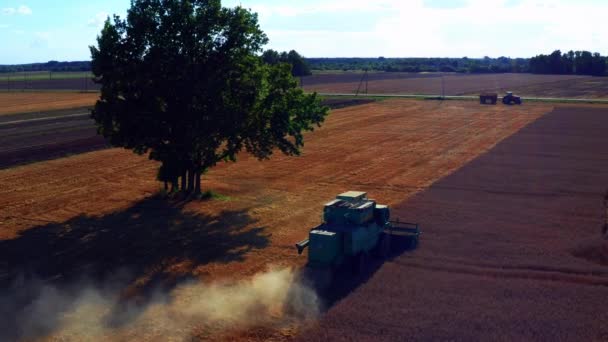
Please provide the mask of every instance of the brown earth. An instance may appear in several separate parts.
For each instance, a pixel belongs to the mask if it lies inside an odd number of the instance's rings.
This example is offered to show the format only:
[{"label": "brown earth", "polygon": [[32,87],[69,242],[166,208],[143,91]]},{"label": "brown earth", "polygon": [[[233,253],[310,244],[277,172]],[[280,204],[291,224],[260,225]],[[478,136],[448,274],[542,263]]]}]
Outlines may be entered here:
[{"label": "brown earth", "polygon": [[[94,121],[89,116],[89,107],[54,110],[46,110],[39,112],[34,112],[15,114],[6,114],[0,117],[0,169],[45,160],[52,159],[74,154],[102,149],[108,146],[102,136],[98,135]],[[322,101],[322,104],[334,109],[375,102],[373,99],[328,98]],[[35,100],[39,94],[30,93],[29,101]]]},{"label": "brown earth", "polygon": [[50,80],[46,79],[28,80],[25,81],[21,78],[17,77],[9,80],[5,78],[0,79],[0,90],[12,92],[27,90],[70,90],[85,91],[98,90],[100,89],[100,85],[93,82],[91,78],[84,79],[82,78],[54,79]]},{"label": "brown earth", "polygon": [[[321,129],[307,135],[303,156],[294,158],[277,155],[271,160],[260,162],[244,154],[236,164],[221,164],[204,177],[203,186],[226,196],[215,200],[199,202],[166,201],[155,197],[161,186],[155,181],[156,163],[123,150],[112,149],[0,171],[0,285],[10,288],[23,274],[32,275],[47,283],[68,285],[85,274],[101,283],[124,268],[129,270],[128,293],[145,291],[149,287],[170,289],[181,279],[194,276],[205,281],[248,277],[266,269],[267,265],[286,266],[303,266],[306,257],[295,254],[294,242],[306,237],[308,229],[319,222],[322,205],[338,193],[351,189],[367,191],[375,199],[396,206],[436,182],[551,110],[552,106],[538,104],[521,107],[482,106],[469,102],[429,102],[392,100],[335,110]],[[290,326],[277,331],[229,332],[228,338],[239,337],[245,339],[285,338],[293,335],[298,327]],[[192,328],[201,339],[216,339],[218,335],[209,335],[209,326]],[[138,339],[161,338],[153,330],[137,331]],[[397,214],[405,218],[419,219],[426,225],[427,218],[409,215],[398,208]],[[457,211],[436,211],[434,215],[444,218]],[[435,237],[432,225],[429,229],[429,240]],[[21,305],[12,309],[19,313]],[[484,240],[484,234],[474,240]],[[13,312],[10,317],[21,317]]]},{"label": "brown earth", "polygon": [[55,92],[43,92],[39,93],[23,92],[0,92],[0,115],[55,110],[89,106],[93,106],[99,97],[98,93]]},{"label": "brown earth", "polygon": [[305,333],[302,340],[311,341],[342,340],[374,341],[381,340],[416,340],[593,341],[608,341],[608,243],[601,235],[605,209],[602,200],[608,186],[608,112],[607,108],[560,106],[501,142],[486,153],[407,200],[393,205],[393,214],[421,223],[424,231],[418,250],[398,255],[385,264],[365,283],[331,309],[317,327]]},{"label": "brown earth", "polygon": [[[519,95],[531,97],[595,98],[608,97],[608,78],[568,75],[503,74],[472,74],[448,74],[443,77],[445,95],[476,95],[483,92],[499,92],[512,91]],[[435,74],[422,74],[418,77],[412,76],[418,74],[409,74],[401,75],[397,73],[393,77],[389,77],[391,73],[382,73],[378,74],[370,74],[368,85],[368,94],[416,94],[427,95],[442,94],[442,78]],[[304,89],[324,93],[355,93],[359,86],[361,75],[358,80],[351,74],[339,74],[329,75],[325,74],[316,76],[305,77],[303,81]]]},{"label": "brown earth", "polygon": [[550,85],[536,84],[529,85],[518,88],[520,93],[538,97],[563,98],[608,98],[608,77],[584,77],[586,78],[581,78],[558,81],[550,84]]},{"label": "brown earth", "polygon": [[[513,91],[523,96],[532,97],[593,98],[608,98],[608,77],[596,77],[569,75],[500,74],[462,74],[446,73],[443,79],[445,88],[445,95],[476,95],[484,91],[502,92],[507,91]],[[442,87],[441,73],[433,73],[370,72],[368,76],[368,93],[389,94],[422,94],[427,95],[440,94]],[[357,89],[362,78],[363,74],[358,72],[344,72],[342,73],[322,73],[300,78],[305,89],[311,91],[334,93],[354,93]],[[83,79],[38,80],[25,82],[17,78],[8,83],[4,80],[0,80],[0,90],[7,90],[18,91],[22,89],[32,90],[36,89],[47,90],[92,90],[100,88],[89,79],[85,85]]]}]

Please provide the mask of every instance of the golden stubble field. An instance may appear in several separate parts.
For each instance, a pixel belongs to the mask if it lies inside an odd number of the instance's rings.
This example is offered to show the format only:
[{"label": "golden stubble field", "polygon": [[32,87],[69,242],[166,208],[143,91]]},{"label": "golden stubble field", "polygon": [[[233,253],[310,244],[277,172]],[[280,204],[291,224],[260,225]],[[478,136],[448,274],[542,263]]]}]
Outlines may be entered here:
[{"label": "golden stubble field", "polygon": [[82,107],[93,106],[99,97],[99,93],[57,92],[0,92],[0,115],[32,112],[67,109]]},{"label": "golden stubble field", "polygon": [[[400,203],[451,173],[552,109],[551,105],[533,104],[520,107],[500,106],[481,106],[473,102],[430,102],[399,100],[389,100],[333,111],[322,128],[307,135],[302,157],[286,157],[277,154],[269,161],[260,161],[243,154],[237,163],[220,165],[204,176],[203,187],[221,195],[218,199],[191,202],[169,201],[155,197],[162,185],[155,181],[157,164],[122,149],[104,150],[0,171],[0,256],[3,261],[0,280],[11,281],[25,270],[50,283],[68,284],[85,276],[104,281],[126,269],[129,275],[121,284],[120,294],[128,298],[138,298],[151,288],[169,293],[173,301],[188,303],[191,293],[177,286],[182,279],[197,279],[207,283],[244,280],[265,271],[270,264],[276,269],[299,267],[305,263],[305,256],[298,256],[292,244],[307,236],[308,229],[320,222],[323,204],[339,193],[348,190],[363,190],[380,202],[391,204]],[[254,339],[289,338],[298,331],[297,324],[285,324],[266,329],[227,324],[218,323],[212,326],[195,322],[179,327],[179,336],[191,334],[201,339],[232,338]],[[143,340],[158,340],[174,329],[142,329],[146,322],[99,331],[98,336],[122,340],[135,336]],[[62,336],[62,327],[48,331],[50,337]],[[277,314],[270,309],[270,318]]]}]

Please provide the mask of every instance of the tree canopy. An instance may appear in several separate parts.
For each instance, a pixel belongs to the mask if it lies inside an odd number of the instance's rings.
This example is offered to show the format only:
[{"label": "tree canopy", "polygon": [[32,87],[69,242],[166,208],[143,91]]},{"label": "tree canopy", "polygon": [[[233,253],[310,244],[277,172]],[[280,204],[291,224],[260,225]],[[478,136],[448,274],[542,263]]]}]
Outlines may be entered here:
[{"label": "tree canopy", "polygon": [[328,112],[315,94],[304,94],[291,74],[290,64],[265,64],[259,54],[268,40],[258,24],[257,14],[241,7],[223,8],[220,0],[133,0],[125,20],[117,16],[107,20],[97,40],[97,46],[91,46],[92,69],[96,82],[101,83],[101,95],[92,112],[100,133],[110,141],[112,145],[127,148],[161,162],[158,177],[175,190],[181,186],[182,191],[200,193],[200,175],[221,161],[236,161],[237,154],[244,150],[260,159],[269,158],[276,149],[287,155],[298,155],[304,143],[303,132],[312,130],[323,122]]},{"label": "tree canopy", "polygon": [[274,65],[281,63],[288,63],[291,67],[291,71],[293,76],[298,77],[311,75],[312,73],[306,59],[294,50],[288,52],[284,52],[280,53],[274,50],[270,49],[262,53],[262,58],[264,62],[269,64]]},{"label": "tree canopy", "polygon": [[557,50],[549,55],[545,55],[541,54],[530,59],[530,70],[532,73],[553,74],[570,74],[589,75],[602,76],[606,74],[607,62],[607,58],[602,56],[598,53],[592,53],[588,51],[571,51],[562,54],[561,50]]}]

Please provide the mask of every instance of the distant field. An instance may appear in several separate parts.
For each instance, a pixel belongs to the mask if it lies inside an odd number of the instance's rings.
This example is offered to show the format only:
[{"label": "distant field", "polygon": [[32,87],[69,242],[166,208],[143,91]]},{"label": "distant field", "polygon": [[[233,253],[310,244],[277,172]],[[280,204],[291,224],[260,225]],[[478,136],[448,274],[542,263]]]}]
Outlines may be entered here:
[{"label": "distant field", "polygon": [[6,80],[7,78],[18,79],[22,80],[25,79],[29,81],[41,80],[64,79],[72,79],[77,78],[92,77],[92,72],[60,72],[38,71],[33,72],[20,72],[4,73],[0,73],[0,79]]},{"label": "distant field", "polygon": [[40,72],[32,72],[0,73],[0,91],[42,90],[74,90],[85,91],[98,90],[99,86],[93,82],[91,72],[54,72],[42,71]]},{"label": "distant field", "polygon": [[[567,75],[504,74],[446,74],[442,77],[439,73],[368,73],[367,92],[373,94],[413,94],[428,95],[441,94],[443,89],[444,95],[473,95],[486,91],[500,92],[512,91],[525,97],[599,98],[608,98],[608,77],[598,77]],[[305,90],[326,93],[356,93],[364,74],[360,73],[322,73],[302,78],[302,84]],[[362,83],[360,91],[364,91],[366,83]]]},{"label": "distant field", "polygon": [[[378,94],[441,95],[443,90],[443,95],[475,95],[485,91],[504,93],[509,90],[526,97],[586,98],[595,99],[608,98],[608,77],[599,77],[568,75],[504,74],[485,74],[423,73],[372,72],[367,75],[367,93]],[[48,72],[26,73],[25,80],[22,73],[0,74],[0,92],[47,90],[63,90],[92,91],[99,90],[99,86],[92,81],[89,73],[77,72],[53,73],[50,78]],[[307,91],[314,91],[324,93],[355,93],[361,84],[360,92],[365,92],[365,82],[361,83],[364,74],[360,72],[345,72],[341,71],[329,72],[324,71],[300,79],[302,87]]]},{"label": "distant field", "polygon": [[5,92],[0,94],[0,115],[12,114],[63,109],[80,107],[93,106],[96,101],[99,97],[99,93],[84,93],[52,92],[30,93],[32,92],[15,92],[9,93]]}]

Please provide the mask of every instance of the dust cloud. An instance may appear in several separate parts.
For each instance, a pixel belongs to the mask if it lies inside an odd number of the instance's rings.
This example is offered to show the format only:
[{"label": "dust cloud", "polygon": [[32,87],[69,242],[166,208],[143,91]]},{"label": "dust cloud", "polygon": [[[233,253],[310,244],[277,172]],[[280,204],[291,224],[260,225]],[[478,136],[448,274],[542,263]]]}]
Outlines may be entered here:
[{"label": "dust cloud", "polygon": [[73,341],[118,340],[153,340],[176,341],[190,340],[194,334],[210,335],[227,330],[245,329],[250,326],[265,326],[279,328],[315,319],[319,313],[320,307],[319,299],[314,291],[300,282],[297,272],[289,268],[271,269],[245,280],[208,283],[190,281],[179,285],[168,291],[155,290],[142,301],[124,301],[120,295],[125,283],[120,286],[115,282],[95,286],[90,282],[84,281],[60,288],[29,280],[0,295],[0,315],[10,318],[0,322],[0,340],[50,340]]}]

